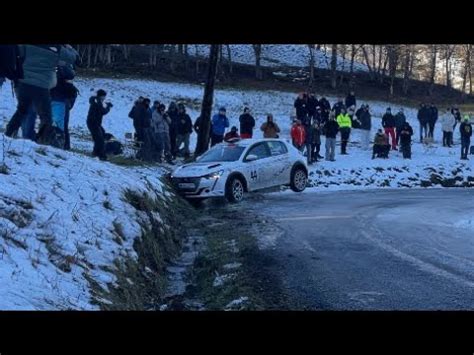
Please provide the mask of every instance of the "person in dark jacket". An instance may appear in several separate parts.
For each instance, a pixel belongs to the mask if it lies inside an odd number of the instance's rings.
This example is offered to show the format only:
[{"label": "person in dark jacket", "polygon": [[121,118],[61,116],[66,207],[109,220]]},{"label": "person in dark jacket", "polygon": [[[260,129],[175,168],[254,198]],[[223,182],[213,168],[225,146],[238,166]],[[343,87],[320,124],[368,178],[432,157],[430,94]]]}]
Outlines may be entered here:
[{"label": "person in dark jacket", "polygon": [[336,119],[340,114],[343,108],[346,109],[345,105],[344,104],[342,99],[339,99],[333,106],[331,111],[334,112]]},{"label": "person in dark jacket", "polygon": [[326,137],[325,148],[326,149],[325,154],[325,159],[331,161],[335,161],[336,138],[337,134],[339,131],[339,125],[335,119],[333,111],[329,114],[329,119],[326,123],[323,130]]},{"label": "person in dark jacket", "polygon": [[345,106],[348,108],[352,106],[356,107],[356,97],[354,91],[350,91],[350,92],[347,96],[345,100]]},{"label": "person in dark jacket", "polygon": [[317,162],[318,160],[324,158],[319,154],[320,152],[321,140],[321,126],[320,121],[316,120],[313,120],[313,122],[310,128],[309,134],[310,150],[311,163]]},{"label": "person in dark jacket", "polygon": [[361,134],[361,145],[362,149],[366,150],[370,150],[370,144],[371,122],[371,115],[369,110],[368,105],[362,105],[360,109],[359,116],[358,115],[359,126]]},{"label": "person in dark jacket", "polygon": [[391,144],[392,150],[397,150],[396,130],[394,129],[396,128],[395,119],[391,112],[391,107],[387,108],[386,112],[382,118],[382,125],[384,129],[385,133],[391,140]]},{"label": "person in dark jacket", "polygon": [[137,101],[132,109],[129,114],[129,117],[133,119],[133,124],[136,134],[136,140],[141,143],[145,142],[145,129],[151,125],[147,125],[151,120],[149,119],[150,114],[147,106],[144,99]]},{"label": "person in dark jacket", "polygon": [[374,159],[377,157],[381,158],[388,159],[389,151],[390,151],[390,147],[388,135],[383,132],[382,129],[378,129],[378,130],[375,136],[374,141],[372,159]]},{"label": "person in dark jacket", "polygon": [[181,152],[180,151],[180,147],[184,142],[183,154],[184,158],[190,158],[189,142],[190,136],[193,130],[193,125],[190,116],[186,112],[185,106],[182,104],[178,104],[178,117],[177,134],[176,145],[177,153]]},{"label": "person in dark jacket", "polygon": [[215,145],[222,142],[224,138],[225,130],[229,125],[229,121],[226,115],[226,108],[222,106],[219,110],[218,114],[214,115],[212,119],[211,142],[211,146]]},{"label": "person in dark jacket", "polygon": [[109,102],[104,107],[104,103],[106,96],[106,92],[101,89],[97,91],[96,96],[92,96],[89,101],[90,105],[87,118],[87,126],[92,136],[94,142],[94,146],[92,156],[97,157],[101,160],[108,160],[105,153],[104,138],[104,130],[102,127],[102,122],[103,116],[107,114],[110,110],[113,105]]},{"label": "person in dark jacket", "polygon": [[331,106],[329,102],[323,95],[319,101],[319,107],[321,107],[322,118],[322,122],[323,124],[328,121],[329,117],[329,113],[331,112]]},{"label": "person in dark jacket", "polygon": [[244,108],[244,113],[239,117],[240,127],[240,137],[243,139],[251,139],[253,136],[253,130],[255,126],[255,120],[251,114],[250,113],[250,109],[247,107]]},{"label": "person in dark jacket", "polygon": [[18,131],[24,118],[28,115],[31,110],[31,104],[38,114],[41,122],[37,138],[37,142],[41,144],[52,145],[63,148],[57,144],[55,131],[52,124],[51,101],[50,90],[56,86],[57,82],[56,71],[60,62],[67,63],[73,63],[78,59],[71,55],[72,52],[68,50],[68,46],[56,44],[38,44],[34,45],[27,44],[23,45],[18,45],[20,56],[22,60],[23,78],[17,80],[17,97],[18,103],[17,110],[8,123],[6,128],[5,135],[11,137]]},{"label": "person in dark jacket", "polygon": [[230,131],[225,134],[224,139],[225,142],[232,142],[233,140],[237,140],[241,138],[241,135],[239,135],[238,130],[236,126],[233,126]]},{"label": "person in dark jacket", "polygon": [[406,121],[406,117],[404,113],[404,109],[402,108],[400,108],[398,113],[395,116],[396,137],[397,144],[398,146],[400,139],[400,134],[401,130],[404,125]]},{"label": "person in dark jacket", "polygon": [[413,130],[409,123],[405,121],[400,130],[400,148],[402,152],[404,160],[405,159],[411,159],[411,138],[413,134]]},{"label": "person in dark jacket", "polygon": [[461,123],[462,119],[461,114],[459,110],[459,108],[455,107],[454,106],[451,110],[451,112],[455,119],[455,122],[453,127],[453,131],[454,131],[458,123]]},{"label": "person in dark jacket", "polygon": [[326,122],[325,121],[323,118],[322,108],[319,106],[317,106],[316,109],[313,120],[318,122],[321,126],[322,125]]},{"label": "person in dark jacket", "polygon": [[464,121],[462,122],[460,126],[461,144],[461,159],[464,160],[468,160],[467,156],[469,151],[470,144],[470,140],[472,136],[472,126],[470,122],[470,117],[467,115],[464,116]]},{"label": "person in dark jacket", "polygon": [[419,122],[420,128],[420,143],[423,143],[424,138],[427,138],[428,134],[428,125],[430,113],[429,108],[423,103],[422,103],[418,112],[417,117]]},{"label": "person in dark jacket", "polygon": [[308,99],[306,93],[300,93],[294,103],[294,106],[296,110],[296,118],[302,121],[305,119],[308,114]]},{"label": "person in dark jacket", "polygon": [[178,109],[176,104],[173,100],[169,105],[167,113],[171,120],[171,124],[169,129],[170,140],[171,150],[173,157],[176,157],[177,150],[176,143],[177,137],[178,115]]},{"label": "person in dark jacket", "polygon": [[432,102],[429,108],[428,124],[429,128],[428,135],[429,138],[433,139],[434,133],[435,125],[438,119],[438,109]]},{"label": "person in dark jacket", "polygon": [[316,108],[320,105],[319,104],[317,97],[316,98],[315,94],[309,94],[309,95],[307,99],[307,110],[309,118],[313,118],[316,112]]}]

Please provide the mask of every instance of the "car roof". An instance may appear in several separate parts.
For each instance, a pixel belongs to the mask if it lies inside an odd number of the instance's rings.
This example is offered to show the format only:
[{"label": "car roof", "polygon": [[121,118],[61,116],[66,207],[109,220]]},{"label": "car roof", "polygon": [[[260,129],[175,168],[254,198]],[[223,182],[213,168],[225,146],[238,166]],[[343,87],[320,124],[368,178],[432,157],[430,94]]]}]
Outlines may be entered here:
[{"label": "car roof", "polygon": [[266,139],[242,139],[235,142],[223,142],[224,146],[236,146],[247,147],[254,144],[259,142],[272,141],[278,141],[284,143],[284,141],[280,139],[276,138],[268,138]]}]

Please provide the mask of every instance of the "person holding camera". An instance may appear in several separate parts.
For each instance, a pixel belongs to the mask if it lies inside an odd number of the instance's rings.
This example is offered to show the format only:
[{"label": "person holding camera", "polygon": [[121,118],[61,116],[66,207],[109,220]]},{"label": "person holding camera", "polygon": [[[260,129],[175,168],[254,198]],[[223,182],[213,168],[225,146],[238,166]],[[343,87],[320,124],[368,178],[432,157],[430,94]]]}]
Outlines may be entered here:
[{"label": "person holding camera", "polygon": [[107,102],[104,107],[104,102],[107,94],[103,89],[98,90],[96,95],[91,97],[89,101],[90,105],[87,118],[87,126],[92,136],[94,142],[94,146],[92,154],[93,157],[99,157],[99,159],[104,161],[107,160],[105,152],[104,130],[102,127],[102,122],[103,116],[107,114],[113,106],[111,102]]}]

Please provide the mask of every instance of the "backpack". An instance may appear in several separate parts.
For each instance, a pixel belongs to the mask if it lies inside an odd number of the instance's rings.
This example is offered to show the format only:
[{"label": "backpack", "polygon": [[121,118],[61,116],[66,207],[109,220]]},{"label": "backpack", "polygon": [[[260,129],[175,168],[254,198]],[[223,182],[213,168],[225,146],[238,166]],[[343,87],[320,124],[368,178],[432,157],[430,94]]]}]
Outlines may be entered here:
[{"label": "backpack", "polygon": [[12,81],[18,80],[23,78],[23,70],[22,63],[23,61],[20,57],[19,49],[18,45],[0,45],[0,77],[4,77]]}]

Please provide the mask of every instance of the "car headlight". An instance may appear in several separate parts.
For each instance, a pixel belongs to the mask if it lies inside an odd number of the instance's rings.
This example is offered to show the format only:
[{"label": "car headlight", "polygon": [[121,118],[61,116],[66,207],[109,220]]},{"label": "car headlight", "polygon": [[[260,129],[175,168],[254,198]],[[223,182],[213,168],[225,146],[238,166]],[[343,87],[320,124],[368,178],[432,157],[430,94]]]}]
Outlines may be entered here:
[{"label": "car headlight", "polygon": [[219,178],[219,177],[223,175],[224,171],[225,170],[221,170],[217,172],[216,172],[203,176],[204,179],[214,179],[214,180]]}]

